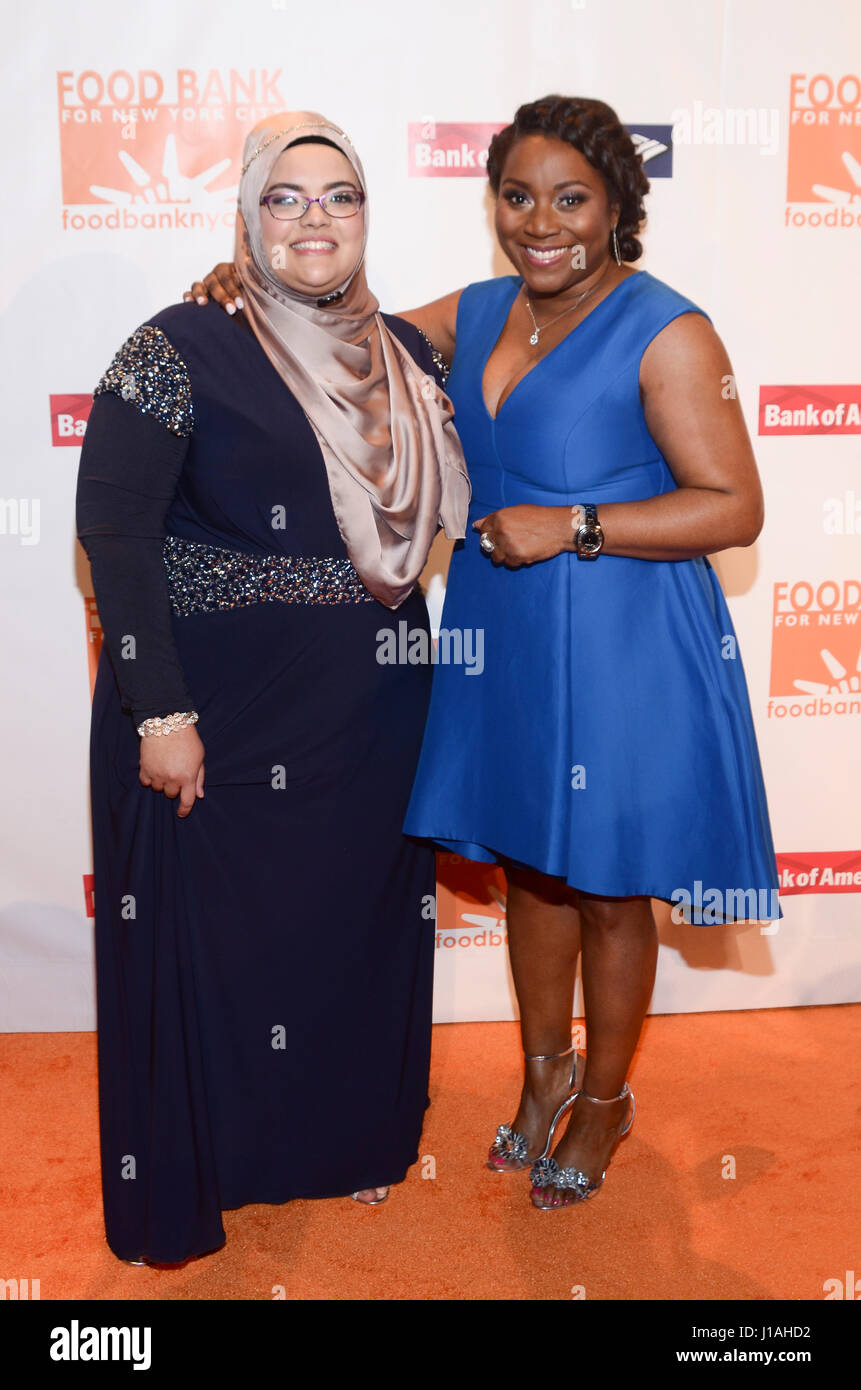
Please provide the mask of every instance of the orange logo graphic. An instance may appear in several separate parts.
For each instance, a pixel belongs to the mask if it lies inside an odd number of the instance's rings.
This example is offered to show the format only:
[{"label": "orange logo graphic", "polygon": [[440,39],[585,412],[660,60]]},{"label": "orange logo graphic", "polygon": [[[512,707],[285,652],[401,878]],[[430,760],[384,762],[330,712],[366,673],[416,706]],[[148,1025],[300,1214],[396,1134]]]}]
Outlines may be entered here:
[{"label": "orange logo graphic", "polygon": [[437,921],[436,944],[438,948],[501,946],[507,941],[506,922],[506,900],[507,886],[504,872],[498,866],[469,861],[454,853],[437,853]]},{"label": "orange logo graphic", "polygon": [[794,582],[779,582],[774,585],[773,628],[769,717],[861,713],[861,582],[854,580],[827,580],[817,583],[802,580]]},{"label": "orange logo graphic", "polygon": [[103,631],[96,606],[96,601],[94,597],[90,596],[84,599],[85,609],[86,629],[88,648],[88,662],[90,689],[90,697],[92,701],[98,664],[103,638]]},{"label": "orange logo graphic", "polygon": [[73,229],[206,228],[232,224],[243,141],[250,128],[264,116],[285,108],[279,85],[281,70],[228,71],[180,69],[167,75],[152,70],[57,72],[64,227]]},{"label": "orange logo graphic", "polygon": [[821,204],[821,210],[809,212],[787,208],[786,221],[788,225],[861,226],[861,76],[849,73],[838,76],[818,72],[817,74],[791,74],[788,149],[787,198],[788,204]]}]

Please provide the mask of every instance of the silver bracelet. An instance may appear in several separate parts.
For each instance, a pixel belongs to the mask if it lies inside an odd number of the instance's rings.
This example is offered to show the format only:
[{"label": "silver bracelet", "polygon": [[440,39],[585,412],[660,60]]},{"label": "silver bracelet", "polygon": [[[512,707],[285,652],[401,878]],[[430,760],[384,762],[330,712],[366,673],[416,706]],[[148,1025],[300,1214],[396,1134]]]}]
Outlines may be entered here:
[{"label": "silver bracelet", "polygon": [[150,717],[137,726],[137,733],[142,737],[168,735],[172,730],[195,724],[199,717],[196,711],[173,713],[165,717]]}]

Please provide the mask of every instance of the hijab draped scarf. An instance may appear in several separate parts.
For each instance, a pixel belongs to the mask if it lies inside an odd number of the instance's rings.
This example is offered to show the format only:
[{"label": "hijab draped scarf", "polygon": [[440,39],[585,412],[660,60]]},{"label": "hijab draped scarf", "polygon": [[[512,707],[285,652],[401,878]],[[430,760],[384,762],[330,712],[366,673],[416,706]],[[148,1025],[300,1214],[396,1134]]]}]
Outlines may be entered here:
[{"label": "hijab draped scarf", "polygon": [[396,609],[414,588],[440,523],[450,539],[464,538],[470,490],[462,449],[452,422],[453,405],[431,376],[423,372],[382,319],[378,302],[366,283],[364,263],[368,232],[368,203],[364,201],[364,236],[360,257],[333,303],[320,307],[317,296],[297,292],[282,282],[269,265],[262,238],[261,217],[270,215],[260,201],[277,159],[294,140],[317,135],[333,143],[350,162],[361,190],[366,195],[364,170],[347,135],[316,112],[290,112],[266,118],[246,138],[239,192],[234,256],[250,326],[273,365],[305,411],[322,449],[335,518],[351,561],[365,586],[386,606]]}]

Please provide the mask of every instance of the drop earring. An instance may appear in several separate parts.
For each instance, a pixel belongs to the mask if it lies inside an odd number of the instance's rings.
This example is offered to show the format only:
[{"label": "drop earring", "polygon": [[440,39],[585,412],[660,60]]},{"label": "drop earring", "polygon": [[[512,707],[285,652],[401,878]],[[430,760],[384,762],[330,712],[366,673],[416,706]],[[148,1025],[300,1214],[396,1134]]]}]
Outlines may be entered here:
[{"label": "drop earring", "polygon": [[618,265],[621,265],[621,259],[617,235],[615,225],[612,230],[612,246],[614,257]]}]

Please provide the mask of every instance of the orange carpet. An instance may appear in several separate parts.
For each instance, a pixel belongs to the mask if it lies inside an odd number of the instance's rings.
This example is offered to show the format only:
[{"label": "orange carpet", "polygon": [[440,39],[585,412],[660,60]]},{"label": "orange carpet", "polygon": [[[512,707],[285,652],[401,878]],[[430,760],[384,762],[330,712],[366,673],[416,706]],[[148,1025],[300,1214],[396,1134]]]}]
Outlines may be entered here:
[{"label": "orange carpet", "polygon": [[630,1077],[639,1107],[635,1126],[618,1150],[599,1196],[577,1208],[544,1214],[530,1208],[526,1175],[495,1176],[482,1163],[497,1122],[511,1118],[519,1082],[518,1030],[515,1024],[461,1024],[435,1027],[431,1095],[419,1163],[383,1206],[365,1210],[348,1199],[250,1206],[225,1214],[226,1247],[177,1269],[131,1268],[116,1260],[103,1240],[98,1163],[95,1036],[91,1034],[6,1034],[0,1038],[4,1122],[0,1142],[0,1278],[40,1279],[41,1299],[259,1300],[272,1298],[401,1300],[640,1299],[823,1299],[823,1283],[858,1267],[861,1118],[857,1060],[861,1049],[861,1005],[649,1018]]}]

